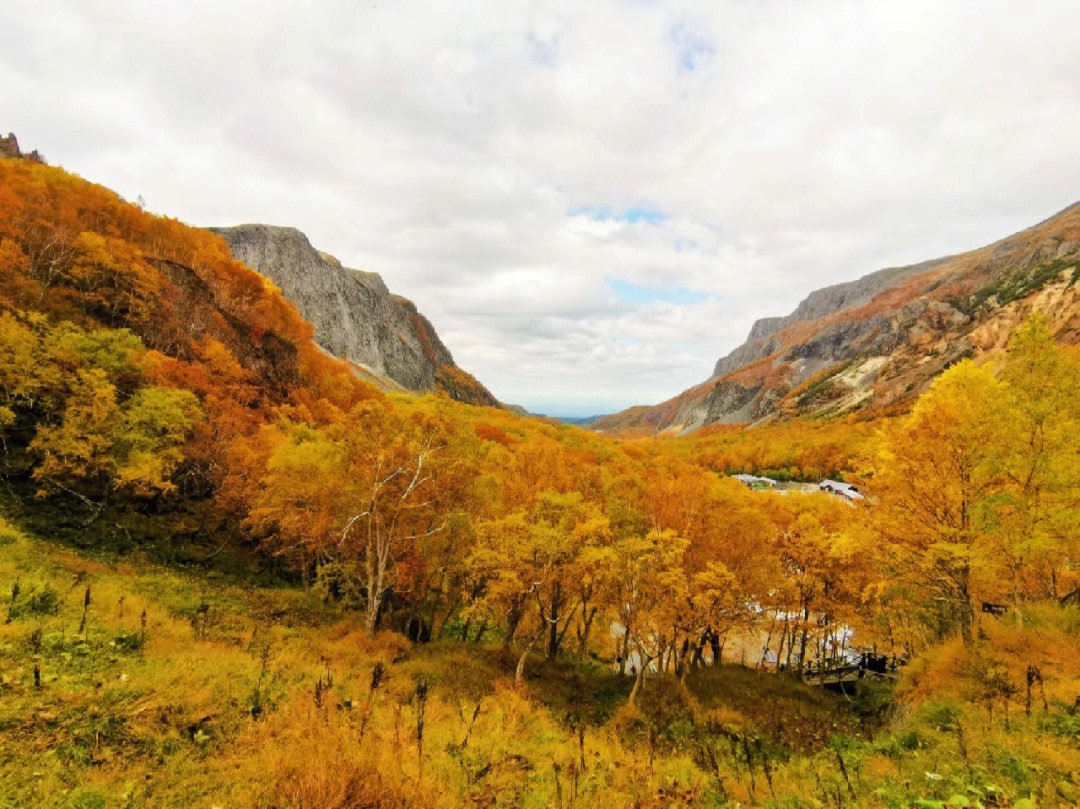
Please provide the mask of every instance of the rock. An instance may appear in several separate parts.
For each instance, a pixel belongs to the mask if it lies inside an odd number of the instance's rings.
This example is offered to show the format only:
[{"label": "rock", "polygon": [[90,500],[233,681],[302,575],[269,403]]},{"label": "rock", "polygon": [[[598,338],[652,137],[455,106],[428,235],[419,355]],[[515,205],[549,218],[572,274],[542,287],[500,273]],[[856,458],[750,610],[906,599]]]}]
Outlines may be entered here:
[{"label": "rock", "polygon": [[411,301],[391,293],[378,274],[345,268],[336,258],[316,250],[303,233],[294,228],[255,224],[211,229],[225,240],[234,256],[271,280],[314,326],[316,342],[329,353],[357,364],[375,375],[415,392],[443,390],[454,398],[476,404],[498,406],[497,401],[480,383],[459,369],[432,326]]},{"label": "rock", "polygon": [[44,162],[40,154],[36,149],[32,152],[28,153],[21,152],[16,136],[11,132],[5,137],[0,137],[0,158],[13,159],[23,159],[40,163]]},{"label": "rock", "polygon": [[1058,247],[1055,254],[1055,259],[1061,259],[1074,254],[1080,251],[1080,241],[1074,240],[1065,240]]},{"label": "rock", "polygon": [[713,376],[718,377],[768,356],[776,350],[777,343],[767,338],[795,323],[814,320],[868,304],[880,293],[912,277],[932,270],[951,259],[947,257],[908,266],[882,269],[853,281],[834,285],[812,292],[787,316],[760,319],[754,323],[746,342],[718,361],[714,367]]},{"label": "rock", "polygon": [[1075,284],[1069,258],[1080,255],[1080,206],[1079,202],[1036,225],[979,250],[902,267],[886,268],[849,282],[833,285],[810,293],[789,315],[756,320],[745,342],[717,361],[708,380],[659,405],[634,408],[596,420],[592,428],[608,432],[628,429],[689,430],[714,422],[735,423],[812,413],[822,415],[908,403],[925,390],[936,375],[960,359],[1004,350],[1010,334],[1031,311],[1047,316],[1059,341],[1080,344],[1080,284]]}]

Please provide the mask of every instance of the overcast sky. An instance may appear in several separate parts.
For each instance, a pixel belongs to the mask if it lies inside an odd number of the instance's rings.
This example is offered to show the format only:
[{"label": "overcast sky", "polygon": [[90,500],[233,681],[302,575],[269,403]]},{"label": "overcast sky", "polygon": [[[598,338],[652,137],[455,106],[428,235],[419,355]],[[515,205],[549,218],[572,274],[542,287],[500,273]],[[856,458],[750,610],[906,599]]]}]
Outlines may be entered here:
[{"label": "overcast sky", "polygon": [[1080,58],[1076,55],[1076,0],[1001,3],[913,2],[454,2],[210,2],[5,2],[0,13],[0,125],[51,161],[193,225],[257,222],[295,226],[347,265],[380,273],[393,291],[411,298],[431,320],[456,359],[503,400],[562,415],[594,413],[663,400],[708,377],[715,360],[742,341],[755,318],[788,313],[808,291],[880,268],[980,246],[1044,218],[1080,198]]}]

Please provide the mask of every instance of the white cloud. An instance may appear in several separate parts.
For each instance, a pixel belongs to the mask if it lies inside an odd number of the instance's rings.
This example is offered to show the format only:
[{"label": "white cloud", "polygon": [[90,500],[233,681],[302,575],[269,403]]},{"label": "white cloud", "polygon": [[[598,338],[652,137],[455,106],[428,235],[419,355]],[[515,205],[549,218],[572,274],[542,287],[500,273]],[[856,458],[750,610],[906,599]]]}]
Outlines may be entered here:
[{"label": "white cloud", "polygon": [[[1073,4],[801,2],[464,3],[105,3],[8,1],[0,33],[0,123],[49,159],[163,212],[200,225],[257,221],[293,225],[349,265],[381,273],[393,290],[416,300],[460,362],[506,401],[567,413],[661,400],[706,377],[717,357],[741,341],[755,317],[787,313],[809,290],[883,267],[974,247],[1031,224],[1080,197],[1080,80],[1072,34]],[[706,300],[684,305],[630,301],[611,290],[610,278],[641,287],[698,290]],[[658,210],[666,219],[631,223],[619,211]],[[601,208],[617,213],[607,218],[586,215]]]}]

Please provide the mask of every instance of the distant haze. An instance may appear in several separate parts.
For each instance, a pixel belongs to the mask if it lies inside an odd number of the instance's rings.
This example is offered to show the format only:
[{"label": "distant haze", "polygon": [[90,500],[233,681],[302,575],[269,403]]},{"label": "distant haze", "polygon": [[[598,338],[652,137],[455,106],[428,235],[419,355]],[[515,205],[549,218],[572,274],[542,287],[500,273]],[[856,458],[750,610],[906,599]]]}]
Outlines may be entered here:
[{"label": "distant haze", "polygon": [[428,316],[458,362],[503,400],[554,416],[584,416],[662,400],[706,378],[717,358],[742,341],[755,317],[785,314],[810,290],[877,269],[973,248],[1025,227],[1080,199],[1080,91],[1074,2],[1002,3],[719,2],[461,3],[116,3],[7,1],[0,27],[0,130],[16,132],[23,146],[154,210],[200,226],[259,222],[295,226],[347,265],[376,272]]}]

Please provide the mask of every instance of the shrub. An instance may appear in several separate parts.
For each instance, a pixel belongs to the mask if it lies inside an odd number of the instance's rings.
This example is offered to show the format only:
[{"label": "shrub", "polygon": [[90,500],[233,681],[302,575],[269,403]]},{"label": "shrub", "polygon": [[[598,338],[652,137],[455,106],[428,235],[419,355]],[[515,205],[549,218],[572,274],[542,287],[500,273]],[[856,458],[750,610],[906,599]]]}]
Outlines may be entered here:
[{"label": "shrub", "polygon": [[920,749],[926,745],[925,741],[916,730],[912,729],[897,734],[889,738],[880,748],[882,753],[895,760],[905,753]]},{"label": "shrub", "polygon": [[857,683],[852,703],[852,707],[856,714],[865,719],[877,722],[882,722],[888,717],[894,706],[893,700],[895,687],[892,682],[881,680],[863,679]]},{"label": "shrub", "polygon": [[961,714],[960,706],[948,701],[937,701],[928,703],[925,709],[926,721],[937,730],[943,732],[949,732],[955,730],[956,724]]},{"label": "shrub", "polygon": [[106,809],[107,803],[106,797],[93,790],[81,790],[72,795],[68,805],[71,809]]},{"label": "shrub", "polygon": [[6,546],[14,544],[21,536],[20,532],[6,520],[0,517],[0,546]]},{"label": "shrub", "polygon": [[32,616],[55,615],[59,610],[59,596],[56,590],[48,583],[36,583],[22,589],[10,604],[8,616],[11,620]]},{"label": "shrub", "polygon": [[631,736],[643,737],[648,742],[650,749],[672,749],[692,735],[695,716],[698,709],[697,702],[683,683],[675,679],[661,677],[645,680],[634,705],[628,703],[617,710],[614,716],[615,725],[621,732]]},{"label": "shrub", "polygon": [[1039,729],[1061,737],[1071,738],[1080,743],[1080,714],[1071,715],[1067,713],[1048,713],[1039,717],[1038,724]]},{"label": "shrub", "polygon": [[111,644],[114,648],[121,652],[132,653],[139,651],[143,645],[143,637],[141,633],[137,631],[126,632],[122,630],[114,639]]},{"label": "shrub", "polygon": [[1020,792],[1030,794],[1036,783],[1033,779],[1033,774],[1027,765],[1010,752],[1000,751],[996,757],[995,765],[999,771],[1015,785]]}]

